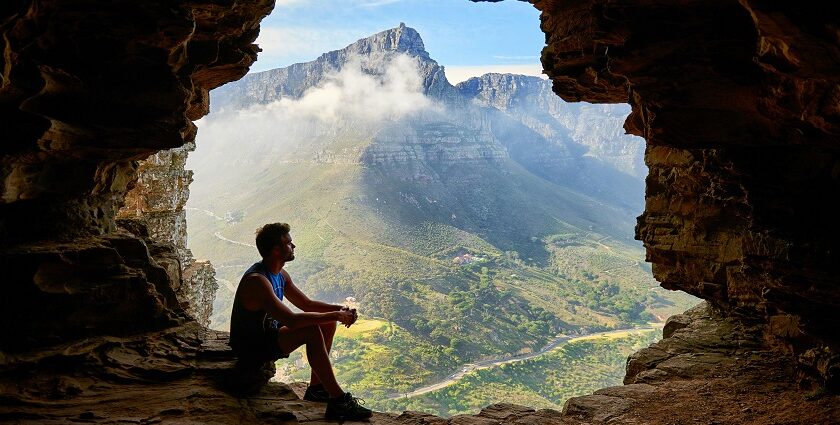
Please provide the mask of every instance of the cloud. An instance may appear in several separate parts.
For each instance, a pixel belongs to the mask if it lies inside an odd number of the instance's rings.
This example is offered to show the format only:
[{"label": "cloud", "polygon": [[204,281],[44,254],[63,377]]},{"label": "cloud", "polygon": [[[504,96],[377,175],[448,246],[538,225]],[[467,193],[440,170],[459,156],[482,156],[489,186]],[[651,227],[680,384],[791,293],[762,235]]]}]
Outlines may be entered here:
[{"label": "cloud", "polygon": [[532,64],[500,64],[486,65],[464,66],[446,66],[445,71],[447,78],[453,85],[473,77],[477,77],[487,73],[507,73],[537,76],[543,78],[548,78],[542,72],[542,65],[537,62]]},{"label": "cloud", "polygon": [[[357,59],[352,60],[339,71],[328,75],[315,87],[308,89],[299,99],[285,98],[268,104],[252,106],[242,110],[212,114],[198,121],[199,133],[197,142],[199,146],[215,146],[219,149],[234,149],[228,155],[247,156],[256,153],[271,153],[281,157],[293,152],[306,153],[306,144],[313,144],[317,140],[328,140],[337,132],[358,134],[362,139],[372,136],[372,132],[387,122],[394,121],[422,111],[436,111],[439,107],[423,93],[423,81],[419,71],[417,60],[406,55],[399,55],[394,57],[383,66],[374,66]],[[374,68],[381,69],[379,75],[371,75],[362,70]]]},{"label": "cloud", "polygon": [[430,107],[432,102],[422,93],[422,82],[416,60],[404,55],[399,55],[388,62],[381,77],[373,76],[362,72],[362,62],[357,59],[350,62],[337,74],[328,75],[322,85],[308,91],[298,100],[284,99],[270,106],[286,113],[290,116],[299,116],[299,118],[317,118],[323,121],[333,121],[339,118],[361,119],[367,121],[380,121],[386,119],[397,119],[418,110]]},{"label": "cloud", "polygon": [[263,51],[259,53],[258,60],[252,68],[251,73],[290,65],[289,59],[301,62],[312,60],[325,52],[341,48],[357,40],[359,31],[350,29],[333,29],[296,26],[292,27],[287,26],[281,27],[263,25],[256,42]]}]

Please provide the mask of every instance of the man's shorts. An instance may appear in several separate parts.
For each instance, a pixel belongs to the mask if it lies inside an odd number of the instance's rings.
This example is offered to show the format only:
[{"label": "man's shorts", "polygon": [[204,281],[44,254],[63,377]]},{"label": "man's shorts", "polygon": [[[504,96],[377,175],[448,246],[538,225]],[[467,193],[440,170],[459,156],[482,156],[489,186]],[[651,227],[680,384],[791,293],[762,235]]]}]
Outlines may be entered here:
[{"label": "man's shorts", "polygon": [[289,358],[289,353],[283,353],[278,344],[278,338],[279,334],[277,328],[266,328],[260,337],[257,337],[252,340],[243,341],[233,349],[239,359],[249,361],[274,361],[281,358]]}]

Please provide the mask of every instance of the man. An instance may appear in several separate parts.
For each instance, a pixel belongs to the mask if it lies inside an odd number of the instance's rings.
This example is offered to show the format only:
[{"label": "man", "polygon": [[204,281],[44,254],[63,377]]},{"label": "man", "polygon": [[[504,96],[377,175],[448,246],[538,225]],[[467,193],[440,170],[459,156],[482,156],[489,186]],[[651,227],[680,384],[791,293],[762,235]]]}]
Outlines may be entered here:
[{"label": "man", "polygon": [[[312,370],[310,384],[304,396],[305,400],[327,403],[326,419],[355,420],[370,418],[372,411],[359,405],[358,400],[342,390],[336,380],[328,354],[332,344],[338,321],[348,327],[356,321],[356,311],[348,308],[310,299],[297,288],[289,275],[283,268],[287,262],[294,260],[294,246],[290,233],[290,226],[285,223],[272,223],[261,227],[256,234],[256,246],[263,259],[249,268],[244,274],[236,291],[231,319],[230,344],[240,358],[262,361],[288,357],[290,353],[302,345],[306,345],[306,354]],[[282,303],[284,297],[304,312],[296,313]]]}]

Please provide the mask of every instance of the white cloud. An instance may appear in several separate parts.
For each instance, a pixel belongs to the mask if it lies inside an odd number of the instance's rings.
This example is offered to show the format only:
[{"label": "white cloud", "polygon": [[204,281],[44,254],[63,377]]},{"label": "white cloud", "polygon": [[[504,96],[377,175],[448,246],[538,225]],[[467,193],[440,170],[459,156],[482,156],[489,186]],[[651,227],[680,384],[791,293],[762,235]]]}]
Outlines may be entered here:
[{"label": "white cloud", "polygon": [[465,66],[445,66],[445,71],[447,78],[453,85],[473,77],[477,77],[487,73],[507,73],[536,76],[543,78],[548,78],[542,72],[542,65],[538,63],[532,64],[499,64],[487,65]]},{"label": "white cloud", "polygon": [[342,48],[360,38],[357,31],[346,29],[336,29],[301,27],[286,27],[262,26],[256,42],[263,51],[259,53],[258,60],[252,67],[251,72],[256,72],[290,65],[289,58],[298,58],[300,62],[313,60],[325,52]]},{"label": "white cloud", "polygon": [[417,60],[406,55],[399,55],[390,60],[382,69],[381,75],[365,74],[360,60],[351,60],[341,71],[326,76],[319,85],[308,90],[298,99],[287,98],[264,105],[257,105],[241,110],[207,116],[196,123],[199,128],[198,143],[203,146],[214,146],[219,149],[236,149],[228,155],[246,157],[259,153],[282,157],[342,128],[368,135],[386,122],[400,119],[422,111],[435,111],[440,109],[422,91],[423,82],[419,72]]},{"label": "white cloud", "polygon": [[333,121],[339,118],[361,119],[367,121],[380,121],[384,119],[398,119],[405,115],[431,106],[431,102],[422,92],[422,82],[416,60],[404,55],[399,55],[388,63],[381,77],[364,74],[360,60],[354,60],[347,64],[339,73],[328,76],[323,84],[318,87],[308,90],[299,100],[285,99],[271,104],[268,108],[281,112],[286,116],[305,119],[314,117],[324,121]]}]

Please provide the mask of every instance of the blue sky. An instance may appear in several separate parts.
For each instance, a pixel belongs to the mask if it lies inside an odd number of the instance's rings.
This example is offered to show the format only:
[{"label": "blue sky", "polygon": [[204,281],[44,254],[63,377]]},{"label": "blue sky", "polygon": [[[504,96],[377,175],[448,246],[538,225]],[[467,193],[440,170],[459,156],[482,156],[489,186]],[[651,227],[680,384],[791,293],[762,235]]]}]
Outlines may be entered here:
[{"label": "blue sky", "polygon": [[419,31],[432,58],[445,66],[449,79],[454,82],[487,72],[513,72],[534,75],[540,75],[539,55],[544,43],[544,35],[539,29],[539,12],[529,3],[509,0],[499,3],[474,3],[467,0],[278,0],[274,12],[262,22],[260,36],[257,41],[263,49],[251,72],[257,72],[315,59],[323,52],[339,49],[359,39],[403,23]]}]

